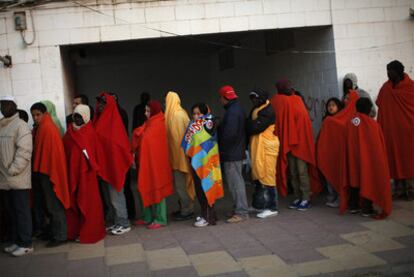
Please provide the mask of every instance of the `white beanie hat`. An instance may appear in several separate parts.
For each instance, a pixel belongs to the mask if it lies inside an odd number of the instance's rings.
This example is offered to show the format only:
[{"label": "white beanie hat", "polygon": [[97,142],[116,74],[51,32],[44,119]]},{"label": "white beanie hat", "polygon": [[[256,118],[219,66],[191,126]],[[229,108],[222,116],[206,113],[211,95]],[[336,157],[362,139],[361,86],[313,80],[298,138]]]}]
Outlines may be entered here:
[{"label": "white beanie hat", "polygon": [[5,95],[4,97],[3,95],[0,99],[0,101],[9,101],[14,102],[17,106],[17,102],[15,98],[16,97],[14,97],[10,95]]},{"label": "white beanie hat", "polygon": [[90,110],[89,106],[82,104],[80,104],[75,107],[73,114],[77,114],[81,115],[86,125],[90,120]]}]

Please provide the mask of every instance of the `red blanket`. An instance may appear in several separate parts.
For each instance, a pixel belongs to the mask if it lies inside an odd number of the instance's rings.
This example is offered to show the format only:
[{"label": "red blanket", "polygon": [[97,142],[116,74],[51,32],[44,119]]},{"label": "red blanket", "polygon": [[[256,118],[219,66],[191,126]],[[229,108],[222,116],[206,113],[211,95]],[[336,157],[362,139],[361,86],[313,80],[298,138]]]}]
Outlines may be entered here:
[{"label": "red blanket", "polygon": [[97,149],[97,153],[100,169],[99,175],[107,182],[111,184],[118,192],[121,191],[124,185],[126,174],[130,167],[133,161],[128,135],[125,129],[114,98],[106,92],[99,94],[106,97],[106,105],[104,109],[100,114],[97,110],[94,120],[94,124],[98,140]]},{"label": "red blanket", "polygon": [[173,193],[173,177],[169,157],[165,120],[163,113],[160,113],[150,118],[144,125],[134,130],[133,136],[132,147],[136,157],[138,176],[138,187],[143,203],[144,208],[157,203]]},{"label": "red blanket", "polygon": [[79,130],[74,130],[73,125],[69,125],[63,140],[65,148],[67,160],[69,177],[69,185],[71,197],[71,204],[66,213],[68,226],[68,239],[73,240],[79,237],[81,243],[94,243],[102,240],[105,236],[105,226],[102,202],[97,179],[97,174],[99,169],[96,158],[96,150],[97,140],[95,131],[91,123],[88,123]]},{"label": "red blanket", "polygon": [[[375,204],[382,208],[382,214],[378,217],[381,218],[390,215],[392,208],[392,197],[389,170],[384,139],[380,126],[375,121],[365,114],[355,113],[352,119],[347,122],[346,130],[348,163],[349,185],[360,189],[360,196],[370,200]],[[347,186],[340,192],[341,202],[341,209],[343,212],[346,208],[347,202],[342,200],[348,199],[347,194]]]},{"label": "red blanket", "polygon": [[271,103],[276,115],[275,128],[275,135],[280,139],[280,149],[278,158],[276,178],[277,178],[277,188],[282,196],[287,196],[287,182],[286,171],[288,166],[287,159],[287,155],[290,151],[296,157],[308,163],[311,180],[311,189],[314,194],[320,192],[321,188],[315,173],[315,147],[310,116],[300,96],[295,95],[289,96],[277,94],[271,99]]},{"label": "red blanket", "polygon": [[33,172],[38,172],[48,176],[55,192],[57,197],[66,210],[70,205],[70,197],[67,179],[67,172],[65,152],[60,132],[54,123],[51,117],[48,113],[45,113],[40,124],[34,132],[34,142],[33,165]]},{"label": "red blanket", "polygon": [[379,93],[376,103],[378,106],[378,122],[382,128],[386,144],[391,177],[395,179],[407,179],[414,178],[414,81],[410,79],[406,73],[404,79],[394,88],[391,81],[386,82],[382,87]]},{"label": "red blanket", "polygon": [[347,124],[352,118],[356,111],[356,102],[359,98],[359,97],[356,91],[350,91],[349,99],[346,107],[334,116],[325,117],[318,137],[316,149],[317,165],[319,170],[336,191],[339,192],[345,187],[349,185],[347,172],[346,147],[348,143],[346,139],[346,128]]}]

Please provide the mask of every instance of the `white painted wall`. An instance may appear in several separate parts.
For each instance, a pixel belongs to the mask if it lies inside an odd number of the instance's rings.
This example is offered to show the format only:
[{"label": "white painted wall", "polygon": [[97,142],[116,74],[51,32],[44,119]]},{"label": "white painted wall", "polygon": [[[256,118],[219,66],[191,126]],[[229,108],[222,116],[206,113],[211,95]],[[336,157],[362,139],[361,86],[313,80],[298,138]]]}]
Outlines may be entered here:
[{"label": "white painted wall", "polygon": [[[165,1],[140,1],[132,2],[124,0],[79,1],[90,8],[76,6],[71,2],[46,4],[32,10],[36,32],[36,39],[33,45],[25,47],[19,34],[13,27],[12,11],[0,12],[0,55],[9,54],[13,56],[14,64],[13,68],[0,70],[0,95],[11,94],[16,96],[21,107],[26,109],[36,100],[49,99],[57,104],[58,114],[63,120],[66,107],[69,111],[70,103],[64,101],[64,80],[59,45],[88,43],[170,36],[169,32],[183,35],[295,27],[325,25],[333,25],[336,54],[337,79],[340,80],[345,72],[352,71],[359,75],[361,87],[375,95],[385,78],[385,64],[393,59],[400,59],[406,66],[408,72],[412,74],[414,63],[414,21],[409,19],[408,8],[414,5],[414,0],[187,0]],[[29,29],[26,34],[29,41],[33,34],[28,12]],[[305,87],[304,91],[311,90]]]}]

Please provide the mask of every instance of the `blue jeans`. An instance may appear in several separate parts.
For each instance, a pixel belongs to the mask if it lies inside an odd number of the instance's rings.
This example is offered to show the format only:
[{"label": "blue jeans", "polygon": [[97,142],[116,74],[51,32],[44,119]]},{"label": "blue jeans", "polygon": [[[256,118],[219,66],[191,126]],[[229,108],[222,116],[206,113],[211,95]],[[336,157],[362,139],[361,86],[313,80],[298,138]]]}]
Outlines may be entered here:
[{"label": "blue jeans", "polygon": [[100,180],[101,193],[103,201],[105,213],[105,218],[112,218],[115,225],[119,225],[125,227],[129,227],[130,223],[128,217],[125,194],[123,189],[119,192],[116,191],[114,187],[110,184],[102,180]]}]

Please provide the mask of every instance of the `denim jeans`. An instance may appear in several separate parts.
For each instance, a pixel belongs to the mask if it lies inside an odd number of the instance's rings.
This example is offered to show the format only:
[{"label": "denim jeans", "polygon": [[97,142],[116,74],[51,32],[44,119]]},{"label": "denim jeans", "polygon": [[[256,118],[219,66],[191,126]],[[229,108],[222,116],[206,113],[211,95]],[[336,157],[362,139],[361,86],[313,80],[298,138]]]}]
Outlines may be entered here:
[{"label": "denim jeans", "polygon": [[235,210],[234,209],[235,214],[244,216],[248,216],[248,206],[246,193],[245,182],[242,175],[242,171],[243,161],[232,161],[228,162],[223,162],[223,171],[225,179],[231,193],[234,202]]},{"label": "denim jeans", "polygon": [[110,184],[102,180],[100,180],[101,193],[104,204],[105,219],[112,218],[115,225],[119,225],[125,227],[129,227],[130,223],[128,217],[125,195],[123,189],[119,192],[116,191],[114,187]]}]

